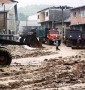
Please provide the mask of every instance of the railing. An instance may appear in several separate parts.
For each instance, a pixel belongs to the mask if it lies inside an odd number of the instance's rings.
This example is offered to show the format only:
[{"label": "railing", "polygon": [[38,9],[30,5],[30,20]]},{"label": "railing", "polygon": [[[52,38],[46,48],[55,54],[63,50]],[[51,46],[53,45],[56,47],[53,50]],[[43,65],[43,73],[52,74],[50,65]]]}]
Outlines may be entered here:
[{"label": "railing", "polygon": [[0,34],[0,39],[12,40],[14,40],[15,36],[12,34]]}]

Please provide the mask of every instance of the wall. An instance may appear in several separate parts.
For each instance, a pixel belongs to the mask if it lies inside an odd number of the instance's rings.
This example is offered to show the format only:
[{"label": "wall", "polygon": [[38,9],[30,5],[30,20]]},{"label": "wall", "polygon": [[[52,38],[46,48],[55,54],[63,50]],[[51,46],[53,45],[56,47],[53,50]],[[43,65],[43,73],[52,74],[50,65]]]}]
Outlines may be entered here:
[{"label": "wall", "polygon": [[2,13],[0,13],[0,31],[4,30],[3,29],[4,21],[4,14]]},{"label": "wall", "polygon": [[[45,21],[49,21],[49,10],[46,10],[45,13]],[[46,16],[46,13],[48,13],[48,16]]]},{"label": "wall", "polygon": [[16,34],[16,30],[17,26],[16,28],[17,23],[15,17],[15,13],[14,8],[10,10],[7,15],[7,30],[9,31],[10,30],[15,34]]},{"label": "wall", "polygon": [[[85,24],[85,16],[83,17],[81,17],[81,11],[85,10],[85,8],[79,8],[81,9],[72,10],[71,13],[71,25],[72,25]],[[76,11],[76,15],[74,17],[73,12],[74,12]]]},{"label": "wall", "polygon": [[44,22],[45,20],[45,12],[39,12],[38,15],[39,15],[38,22]]}]

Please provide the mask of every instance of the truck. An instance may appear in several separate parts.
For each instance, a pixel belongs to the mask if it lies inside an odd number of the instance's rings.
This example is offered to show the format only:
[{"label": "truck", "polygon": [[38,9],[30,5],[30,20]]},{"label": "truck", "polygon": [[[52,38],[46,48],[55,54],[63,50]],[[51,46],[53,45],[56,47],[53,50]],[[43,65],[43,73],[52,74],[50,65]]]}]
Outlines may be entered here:
[{"label": "truck", "polygon": [[59,31],[57,29],[53,28],[49,29],[50,28],[46,28],[42,30],[39,30],[39,37],[42,37],[42,41],[43,43],[47,43],[49,45],[53,45],[54,44],[56,39],[59,35]]},{"label": "truck", "polygon": [[65,34],[64,39],[65,40],[63,40],[67,47],[68,46],[72,47],[72,49],[77,48],[85,48],[85,31],[78,30],[72,29],[66,29],[65,32],[64,36]]},{"label": "truck", "polygon": [[27,45],[31,47],[40,47],[38,39],[36,37],[35,33],[31,31],[28,32],[20,34],[20,39],[18,40],[14,40],[10,39],[16,36],[9,34],[0,34],[0,65],[10,65],[12,61],[12,56],[8,49],[7,50],[6,45]]}]

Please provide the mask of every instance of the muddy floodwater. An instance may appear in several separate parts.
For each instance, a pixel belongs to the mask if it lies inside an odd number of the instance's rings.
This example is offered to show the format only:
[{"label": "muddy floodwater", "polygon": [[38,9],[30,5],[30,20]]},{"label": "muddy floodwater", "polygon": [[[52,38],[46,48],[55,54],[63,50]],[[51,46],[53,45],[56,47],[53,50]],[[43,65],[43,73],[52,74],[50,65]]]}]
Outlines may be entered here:
[{"label": "muddy floodwater", "polygon": [[55,46],[53,46],[43,45],[43,48],[32,48],[25,46],[7,46],[12,54],[13,58],[12,62],[10,66],[0,66],[0,90],[85,90],[85,50],[83,49],[76,50],[78,49],[73,50],[69,47],[66,47],[66,46],[62,44],[59,48],[61,49],[58,51],[56,51]]},{"label": "muddy floodwater", "polygon": [[[65,57],[74,56],[79,55],[81,51],[84,51],[80,49],[78,50],[76,49],[74,50],[69,47],[66,47],[66,46],[62,44],[59,48],[61,49],[57,51],[56,52],[55,46],[53,46],[43,45],[43,48],[37,49],[39,48],[35,49],[36,48],[30,48],[25,46],[22,47],[21,45],[21,47],[17,46],[20,48],[16,49],[17,51],[12,52],[13,58],[14,58],[12,64],[17,63],[24,64],[22,65],[35,64],[41,64],[41,62],[42,62],[46,59],[52,59],[50,58],[54,59],[52,58]],[[24,49],[23,47],[24,47],[26,48]]]}]

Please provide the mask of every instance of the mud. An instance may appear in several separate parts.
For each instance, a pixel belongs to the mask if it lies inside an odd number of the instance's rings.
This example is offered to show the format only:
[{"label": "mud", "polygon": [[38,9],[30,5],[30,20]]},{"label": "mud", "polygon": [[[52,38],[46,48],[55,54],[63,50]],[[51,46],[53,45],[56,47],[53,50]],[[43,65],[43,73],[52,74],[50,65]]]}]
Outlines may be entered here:
[{"label": "mud", "polygon": [[[0,90],[85,90],[85,50],[81,50],[78,55],[73,55],[65,57],[61,56],[53,58],[45,59],[40,63],[42,64],[38,64],[32,65],[34,64],[23,65],[15,63],[15,65],[5,66],[0,66]],[[49,54],[46,54],[49,57],[50,54],[55,54],[55,53],[57,54],[62,51],[57,51],[57,53],[56,53],[55,48],[56,47],[51,46],[53,47],[47,47],[42,49],[28,50],[27,49],[27,52],[36,53],[38,54],[34,56],[36,57],[39,58],[40,56],[45,55],[45,53],[41,54],[40,52],[49,52]],[[26,51],[22,51],[25,53]],[[29,56],[32,57],[34,57],[33,56]],[[18,52],[20,52],[19,50]],[[39,54],[38,52],[39,50]]]},{"label": "mud", "polygon": [[[49,90],[49,88],[57,88],[55,89],[51,89],[54,90],[58,90],[58,89],[60,90],[61,87],[67,87],[67,86],[71,88],[69,90],[73,90],[72,88],[74,88],[74,90],[83,90],[85,89],[85,61],[78,58],[72,57],[70,58],[62,58],[56,59],[44,60],[42,64],[40,65],[15,65],[4,67],[0,67],[0,89],[5,89],[12,90],[10,89],[23,90],[42,90],[44,89]],[[84,85],[79,86],[82,88],[79,89],[79,87],[75,87],[77,88],[75,89],[76,88],[71,86],[75,85],[77,84],[84,84]],[[73,59],[73,61],[71,62],[68,61],[71,60]],[[64,90],[66,90],[65,88]]]},{"label": "mud", "polygon": [[[54,54],[55,52],[50,52],[50,51],[47,51],[48,49],[43,47],[43,48],[31,48],[31,47],[29,48],[28,46],[29,49],[27,49],[22,45],[20,47],[19,45],[9,45],[5,47],[11,52],[13,58],[26,58],[26,57],[37,57],[37,56],[51,55],[51,54]],[[30,48],[31,48],[31,49]]]}]

